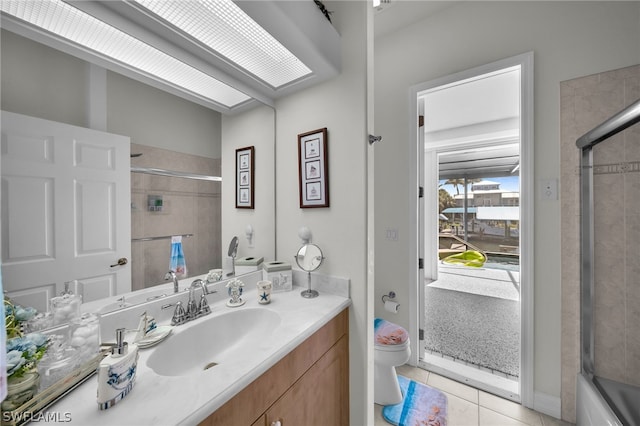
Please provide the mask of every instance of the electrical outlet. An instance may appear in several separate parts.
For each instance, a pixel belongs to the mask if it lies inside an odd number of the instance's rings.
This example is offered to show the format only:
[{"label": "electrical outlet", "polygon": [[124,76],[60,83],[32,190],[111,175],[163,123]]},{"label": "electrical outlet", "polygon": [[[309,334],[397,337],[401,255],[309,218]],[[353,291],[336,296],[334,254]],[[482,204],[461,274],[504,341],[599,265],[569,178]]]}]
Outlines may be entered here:
[{"label": "electrical outlet", "polygon": [[387,229],[386,232],[386,240],[393,241],[397,241],[398,239],[398,230],[394,228],[395,229]]}]

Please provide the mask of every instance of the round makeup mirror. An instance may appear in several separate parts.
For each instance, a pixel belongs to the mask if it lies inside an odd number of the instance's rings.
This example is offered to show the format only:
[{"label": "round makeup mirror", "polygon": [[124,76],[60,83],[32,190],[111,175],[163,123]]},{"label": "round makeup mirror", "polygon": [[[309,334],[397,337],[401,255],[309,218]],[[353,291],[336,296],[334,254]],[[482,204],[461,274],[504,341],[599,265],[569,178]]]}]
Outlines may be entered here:
[{"label": "round makeup mirror", "polygon": [[301,296],[307,298],[313,298],[319,295],[317,291],[311,289],[311,272],[317,270],[320,266],[324,258],[321,250],[317,245],[311,244],[304,244],[299,250],[295,258],[299,267],[308,273],[308,289],[301,292]]}]

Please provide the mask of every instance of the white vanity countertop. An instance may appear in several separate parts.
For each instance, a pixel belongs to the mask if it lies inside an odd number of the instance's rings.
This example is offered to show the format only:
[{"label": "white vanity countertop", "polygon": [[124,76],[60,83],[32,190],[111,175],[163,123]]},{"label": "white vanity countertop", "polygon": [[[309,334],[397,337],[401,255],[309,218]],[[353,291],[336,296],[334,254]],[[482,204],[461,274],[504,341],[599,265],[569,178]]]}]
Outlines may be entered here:
[{"label": "white vanity countertop", "polygon": [[[136,382],[131,392],[124,399],[108,410],[100,411],[96,402],[97,376],[92,377],[68,395],[46,410],[50,415],[77,425],[175,425],[179,424],[194,425],[202,421],[240,391],[270,368],[344,309],[352,304],[349,298],[320,292],[320,297],[312,299],[301,298],[300,293],[304,288],[296,286],[290,292],[272,293],[272,303],[261,306],[257,301],[257,290],[245,290],[243,298],[246,302],[242,307],[230,308],[225,305],[226,299],[211,304],[212,314],[173,328],[172,334],[163,342],[151,348],[139,350],[139,356]],[[281,323],[260,341],[255,341],[254,352],[240,360],[186,376],[174,377],[158,375],[146,365],[149,356],[155,351],[162,351],[165,343],[170,341],[173,335],[211,317],[233,311],[256,308],[276,311],[281,317]],[[167,321],[158,321],[158,325],[167,325]]]}]

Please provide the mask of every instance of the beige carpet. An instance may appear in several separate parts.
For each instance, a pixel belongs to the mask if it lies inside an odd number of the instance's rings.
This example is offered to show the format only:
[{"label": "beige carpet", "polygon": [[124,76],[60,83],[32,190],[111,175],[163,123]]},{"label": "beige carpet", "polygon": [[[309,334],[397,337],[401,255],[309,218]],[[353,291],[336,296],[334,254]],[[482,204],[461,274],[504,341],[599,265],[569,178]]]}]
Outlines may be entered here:
[{"label": "beige carpet", "polygon": [[425,349],[449,357],[513,377],[519,377],[519,353],[520,319],[519,294],[517,284],[513,277],[517,274],[512,271],[482,271],[469,269],[451,268],[445,272],[441,270],[438,281],[425,286]]}]

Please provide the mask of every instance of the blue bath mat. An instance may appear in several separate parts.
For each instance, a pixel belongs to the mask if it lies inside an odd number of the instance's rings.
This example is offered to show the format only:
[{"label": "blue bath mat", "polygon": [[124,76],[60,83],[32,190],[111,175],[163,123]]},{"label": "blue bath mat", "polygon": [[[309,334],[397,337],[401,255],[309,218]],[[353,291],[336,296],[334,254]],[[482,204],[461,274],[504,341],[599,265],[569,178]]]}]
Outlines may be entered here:
[{"label": "blue bath mat", "polygon": [[382,411],[383,416],[386,421],[397,426],[446,426],[447,422],[447,398],[445,394],[433,388],[416,382],[399,375],[398,378],[401,391],[404,396],[403,401],[398,404],[385,406]]}]

